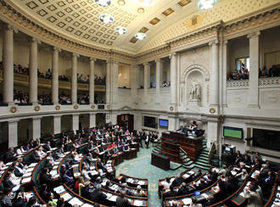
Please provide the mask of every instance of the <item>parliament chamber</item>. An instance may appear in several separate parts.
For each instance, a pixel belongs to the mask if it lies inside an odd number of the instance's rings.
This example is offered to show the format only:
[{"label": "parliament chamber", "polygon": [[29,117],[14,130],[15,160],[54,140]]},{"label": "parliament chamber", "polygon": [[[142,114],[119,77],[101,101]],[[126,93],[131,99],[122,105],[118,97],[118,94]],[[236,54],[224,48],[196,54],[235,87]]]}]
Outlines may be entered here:
[{"label": "parliament chamber", "polygon": [[75,206],[89,207],[108,206],[124,207],[128,206],[233,207],[239,206],[258,207],[276,207],[280,205],[279,167],[280,159],[280,4],[278,0],[65,0],[0,0],[0,207]]}]

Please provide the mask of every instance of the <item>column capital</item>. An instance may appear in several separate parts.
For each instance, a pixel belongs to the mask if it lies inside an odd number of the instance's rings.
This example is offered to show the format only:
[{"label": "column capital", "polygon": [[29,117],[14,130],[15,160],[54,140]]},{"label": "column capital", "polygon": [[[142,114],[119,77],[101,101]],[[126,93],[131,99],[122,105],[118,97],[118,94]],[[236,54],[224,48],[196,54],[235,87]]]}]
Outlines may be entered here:
[{"label": "column capital", "polygon": [[259,31],[255,32],[253,32],[247,35],[248,40],[249,39],[254,38],[256,38],[262,33]]},{"label": "column capital", "polygon": [[207,44],[210,46],[218,45],[219,41],[218,40],[214,40],[212,41],[211,41]]},{"label": "column capital", "polygon": [[90,57],[90,61],[91,61],[95,62],[97,59],[93,57]]},{"label": "column capital", "polygon": [[76,53],[72,53],[72,57],[79,58],[80,56],[80,55]]},{"label": "column capital", "polygon": [[108,64],[119,64],[119,61],[118,61],[111,59],[107,59],[106,62]]},{"label": "column capital", "polygon": [[161,63],[162,62],[161,58],[157,58],[159,59],[155,59],[156,64],[157,63]]},{"label": "column capital", "polygon": [[42,116],[35,116],[37,117],[32,117],[33,120],[41,120],[42,118]]},{"label": "column capital", "polygon": [[14,31],[12,32],[18,33],[18,29],[13,26],[9,24],[5,24],[4,28],[7,30]]},{"label": "column capital", "polygon": [[61,48],[54,46],[53,49],[53,51],[61,52]]},{"label": "column capital", "polygon": [[150,63],[146,62],[147,63],[143,63],[144,67],[146,66],[150,66]]},{"label": "column capital", "polygon": [[8,123],[12,123],[10,124],[15,123],[19,122],[19,119],[14,119],[12,120],[8,120]]},{"label": "column capital", "polygon": [[41,44],[41,41],[36,38],[32,37],[30,41],[31,43],[35,42],[33,43]]},{"label": "column capital", "polygon": [[177,53],[175,52],[173,52],[169,54],[169,59],[173,59],[172,58],[177,56]]}]

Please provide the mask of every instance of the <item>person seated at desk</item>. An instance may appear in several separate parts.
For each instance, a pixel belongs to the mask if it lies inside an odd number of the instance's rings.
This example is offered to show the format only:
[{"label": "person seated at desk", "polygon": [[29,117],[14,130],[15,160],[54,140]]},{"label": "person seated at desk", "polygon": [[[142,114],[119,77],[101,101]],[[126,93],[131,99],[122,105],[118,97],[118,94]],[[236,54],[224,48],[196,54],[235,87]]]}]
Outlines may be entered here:
[{"label": "person seated at desk", "polygon": [[58,199],[55,199],[54,194],[52,193],[50,193],[48,204],[49,207],[56,207],[57,205]]},{"label": "person seated at desk", "polygon": [[37,150],[35,150],[32,154],[32,162],[34,162],[35,163],[40,161],[41,159],[41,158]]},{"label": "person seated at desk", "polygon": [[13,179],[12,176],[12,172],[9,171],[4,179],[3,186],[4,184],[4,189],[6,189],[10,191],[15,192],[19,190],[20,186],[20,184]]},{"label": "person seated at desk", "polygon": [[250,185],[249,187],[245,187],[243,193],[244,191],[244,198],[246,198],[248,202],[247,205],[247,207],[260,207],[264,206],[262,204],[262,200],[261,196],[259,192],[257,192],[257,187],[254,185]]},{"label": "person seated at desk", "polygon": [[66,172],[62,175],[62,182],[65,183],[68,187],[73,188],[75,183],[75,181],[74,177],[69,176]]},{"label": "person seated at desk", "polygon": [[47,204],[50,198],[50,191],[48,191],[48,185],[47,184],[43,184],[41,185],[40,194],[41,197]]},{"label": "person seated at desk", "polygon": [[0,171],[4,170],[4,167],[6,170],[6,167],[3,161],[0,160]]},{"label": "person seated at desk", "polygon": [[196,197],[192,197],[191,200],[192,198],[192,204],[191,202],[190,207],[202,207],[203,205],[198,201]]},{"label": "person seated at desk", "polygon": [[52,177],[50,173],[49,174],[49,169],[45,167],[42,169],[42,171],[40,175],[40,182],[41,186],[43,184],[49,185],[52,184]]},{"label": "person seated at desk", "polygon": [[25,169],[20,167],[19,165],[19,161],[18,163],[17,161],[12,164],[12,165],[15,170],[14,172],[15,176],[20,177],[22,177],[24,175],[25,171]]},{"label": "person seated at desk", "polygon": [[4,196],[2,200],[1,201],[1,206],[4,207],[12,207],[13,203],[12,205],[12,200],[10,198],[11,190],[7,189],[4,189]]},{"label": "person seated at desk", "polygon": [[176,193],[172,185],[171,185],[169,189],[170,190],[162,194],[162,200],[165,200],[165,198],[170,197],[176,196]]},{"label": "person seated at desk", "polygon": [[22,145],[16,150],[17,155],[23,155],[26,151]]},{"label": "person seated at desk", "polygon": [[145,196],[145,192],[142,190],[140,185],[138,185],[136,190],[133,195],[136,196]]},{"label": "person seated at desk", "polygon": [[192,175],[191,180],[195,180],[196,179],[202,175],[202,171],[201,168],[198,168],[197,172],[196,173]]},{"label": "person seated at desk", "polygon": [[92,201],[97,202],[101,204],[106,204],[106,198],[107,198],[106,194],[104,194],[101,190],[101,184],[98,184],[95,188],[91,195]]},{"label": "person seated at desk", "polygon": [[12,147],[11,146],[5,154],[4,157],[4,162],[6,163],[14,161],[17,159],[17,154],[15,152],[14,148]]},{"label": "person seated at desk", "polygon": [[50,141],[46,141],[48,142],[43,146],[45,152],[51,151],[52,149]]},{"label": "person seated at desk", "polygon": [[46,155],[46,153],[44,152],[42,147],[39,147],[37,151],[40,158],[40,160],[44,158]]},{"label": "person seated at desk", "polygon": [[120,196],[117,197],[116,202],[116,206],[119,207],[129,207],[131,206],[127,198],[125,198],[125,193],[126,195],[125,191],[121,191]]},{"label": "person seated at desk", "polygon": [[176,175],[176,176],[171,185],[172,187],[176,187],[181,185],[183,181],[183,179],[179,176],[181,175]]},{"label": "person seated at desk", "polygon": [[176,196],[186,195],[190,192],[189,191],[187,187],[186,183],[183,182],[179,187],[178,192],[177,190]]}]

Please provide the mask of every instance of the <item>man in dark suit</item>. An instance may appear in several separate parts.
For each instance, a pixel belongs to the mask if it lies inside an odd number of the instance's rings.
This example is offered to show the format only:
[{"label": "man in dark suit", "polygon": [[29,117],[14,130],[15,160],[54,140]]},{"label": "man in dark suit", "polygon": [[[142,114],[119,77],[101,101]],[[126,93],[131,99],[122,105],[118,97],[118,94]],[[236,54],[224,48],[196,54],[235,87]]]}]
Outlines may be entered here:
[{"label": "man in dark suit", "polygon": [[10,172],[8,172],[4,180],[4,184],[3,182],[4,186],[4,188],[10,191],[12,191],[13,188],[17,186],[13,184],[11,180],[12,173]]},{"label": "man in dark suit", "polygon": [[33,162],[39,162],[40,161],[40,157],[37,150],[35,150],[32,154],[32,158]]},{"label": "man in dark suit", "polygon": [[150,136],[148,133],[145,133],[145,140],[146,148],[149,148]]},{"label": "man in dark suit", "polygon": [[173,181],[171,185],[171,186],[176,187],[181,185],[183,181],[181,177],[179,176],[181,175],[177,175]]},{"label": "man in dark suit", "polygon": [[40,175],[40,182],[41,186],[43,184],[50,185],[52,182],[52,178],[50,174],[49,173],[49,169],[45,167],[45,168],[42,169],[42,173]]},{"label": "man in dark suit", "polygon": [[11,147],[10,149],[9,147],[8,153],[7,151],[4,157],[5,159],[4,158],[5,163],[11,162],[16,160],[16,158],[17,154],[15,152],[13,147]]},{"label": "man in dark suit", "polygon": [[97,202],[103,204],[106,202],[106,198],[107,198],[106,194],[104,194],[104,193],[100,191],[101,187],[101,186],[99,183],[95,188],[94,192],[93,190],[91,197],[92,195],[92,201]]},{"label": "man in dark suit", "polygon": [[125,196],[125,191],[121,191],[120,195],[121,196],[117,197],[116,202],[116,206],[119,207],[127,207],[131,206],[128,200],[129,199],[127,199],[123,196]]},{"label": "man in dark suit", "polygon": [[44,149],[47,153],[47,151],[51,151],[52,147],[51,149],[50,141],[47,141],[47,144],[43,146]]}]

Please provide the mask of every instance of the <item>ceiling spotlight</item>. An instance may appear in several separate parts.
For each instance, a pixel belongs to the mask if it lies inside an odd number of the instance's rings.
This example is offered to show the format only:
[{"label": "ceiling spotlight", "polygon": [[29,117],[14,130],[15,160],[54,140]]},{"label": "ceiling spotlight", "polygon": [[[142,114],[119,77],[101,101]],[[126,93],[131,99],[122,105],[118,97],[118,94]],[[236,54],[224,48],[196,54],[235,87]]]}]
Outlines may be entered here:
[{"label": "ceiling spotlight", "polygon": [[95,2],[96,3],[101,6],[106,7],[111,5],[112,1],[113,0],[94,0]]},{"label": "ceiling spotlight", "polygon": [[125,0],[118,0],[118,5],[122,6],[125,5]]},{"label": "ceiling spotlight", "polygon": [[213,8],[213,7],[217,2],[217,0],[200,0],[198,3],[199,10],[200,9],[209,9]]},{"label": "ceiling spotlight", "polygon": [[145,33],[139,32],[135,34],[134,37],[139,40],[142,40],[146,38],[147,36]]},{"label": "ceiling spotlight", "polygon": [[141,14],[144,13],[144,8],[139,8],[138,7],[137,12]]},{"label": "ceiling spotlight", "polygon": [[127,28],[120,26],[118,26],[114,28],[114,32],[115,32],[121,35],[124,34],[126,34],[128,30],[127,29]]},{"label": "ceiling spotlight", "polygon": [[114,22],[114,17],[112,15],[108,14],[100,14],[99,17],[98,17],[101,22],[105,23],[105,24]]}]

